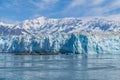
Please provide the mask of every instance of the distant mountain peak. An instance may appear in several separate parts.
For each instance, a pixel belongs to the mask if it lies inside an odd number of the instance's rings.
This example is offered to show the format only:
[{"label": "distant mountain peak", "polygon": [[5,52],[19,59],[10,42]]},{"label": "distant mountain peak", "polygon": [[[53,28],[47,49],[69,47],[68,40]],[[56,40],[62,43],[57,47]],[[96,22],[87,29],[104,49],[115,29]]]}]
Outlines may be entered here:
[{"label": "distant mountain peak", "polygon": [[13,24],[9,24],[2,22],[0,22],[0,25],[3,26],[7,26],[10,27],[15,25]]},{"label": "distant mountain peak", "polygon": [[43,16],[36,18],[36,20],[44,20],[48,18],[44,16]]}]

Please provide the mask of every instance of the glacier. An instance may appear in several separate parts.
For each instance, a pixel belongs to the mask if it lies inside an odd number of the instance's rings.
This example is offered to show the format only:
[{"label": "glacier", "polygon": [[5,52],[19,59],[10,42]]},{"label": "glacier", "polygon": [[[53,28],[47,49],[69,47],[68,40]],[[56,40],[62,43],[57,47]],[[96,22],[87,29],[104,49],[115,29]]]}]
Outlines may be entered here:
[{"label": "glacier", "polygon": [[56,19],[50,18],[50,19],[45,17],[42,17],[31,20],[26,20],[20,23],[16,24],[7,24],[0,22],[0,52],[3,53],[27,54],[36,54],[34,53],[43,54],[53,54],[57,53],[68,54],[112,54],[119,54],[120,50],[120,20],[113,17],[103,17],[83,18],[62,18]]},{"label": "glacier", "polygon": [[0,52],[2,53],[25,54],[25,53],[30,54],[36,53],[40,54],[42,53],[46,54],[47,53],[52,54],[57,53],[68,54],[72,53],[73,54],[119,54],[120,50],[120,36],[116,36],[112,37],[107,35],[105,36],[102,35],[100,36],[90,34],[74,33],[70,34],[62,33],[63,34],[47,35],[42,35],[30,36],[26,35],[18,36],[0,36]]}]

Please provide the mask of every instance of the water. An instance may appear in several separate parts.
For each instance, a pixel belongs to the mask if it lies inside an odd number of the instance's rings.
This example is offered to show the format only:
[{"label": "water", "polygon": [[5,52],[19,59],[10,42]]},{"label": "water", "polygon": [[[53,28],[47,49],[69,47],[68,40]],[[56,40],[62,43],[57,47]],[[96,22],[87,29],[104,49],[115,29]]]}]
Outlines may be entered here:
[{"label": "water", "polygon": [[1,53],[0,58],[0,80],[119,80],[120,78],[120,55],[88,55],[88,57],[84,55],[45,55],[41,56],[37,55],[31,55],[27,56],[23,55],[2,55]]}]

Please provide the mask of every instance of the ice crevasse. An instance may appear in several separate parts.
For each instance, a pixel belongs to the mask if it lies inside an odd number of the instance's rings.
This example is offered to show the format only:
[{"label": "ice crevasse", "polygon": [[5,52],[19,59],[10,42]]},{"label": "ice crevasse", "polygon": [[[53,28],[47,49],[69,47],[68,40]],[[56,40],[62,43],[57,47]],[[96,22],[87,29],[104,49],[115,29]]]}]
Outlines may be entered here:
[{"label": "ice crevasse", "polygon": [[70,54],[68,53],[77,54],[119,54],[120,50],[120,38],[119,36],[109,37],[102,37],[93,35],[89,35],[83,34],[71,33],[73,34],[59,34],[53,35],[31,36],[0,36],[0,52],[3,53],[10,53],[14,54],[14,53],[18,54],[22,54],[26,53],[30,54],[35,53],[42,53],[46,54],[47,53],[51,54],[56,53],[65,53]]}]

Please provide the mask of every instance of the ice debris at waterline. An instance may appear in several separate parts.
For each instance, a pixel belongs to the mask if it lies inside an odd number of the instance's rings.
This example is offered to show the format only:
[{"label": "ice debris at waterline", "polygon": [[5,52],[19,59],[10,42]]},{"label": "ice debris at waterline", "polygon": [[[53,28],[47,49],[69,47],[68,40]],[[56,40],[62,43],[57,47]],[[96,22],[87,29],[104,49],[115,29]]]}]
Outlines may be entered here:
[{"label": "ice debris at waterline", "polygon": [[106,53],[111,54],[119,54],[120,50],[120,37],[118,36],[106,36],[106,37],[94,35],[78,34],[55,34],[57,35],[53,35],[35,36],[4,36],[0,36],[0,52],[3,53],[16,53],[20,54],[29,53],[29,54],[34,53],[64,53],[83,54],[87,53],[88,54],[102,54]]}]

